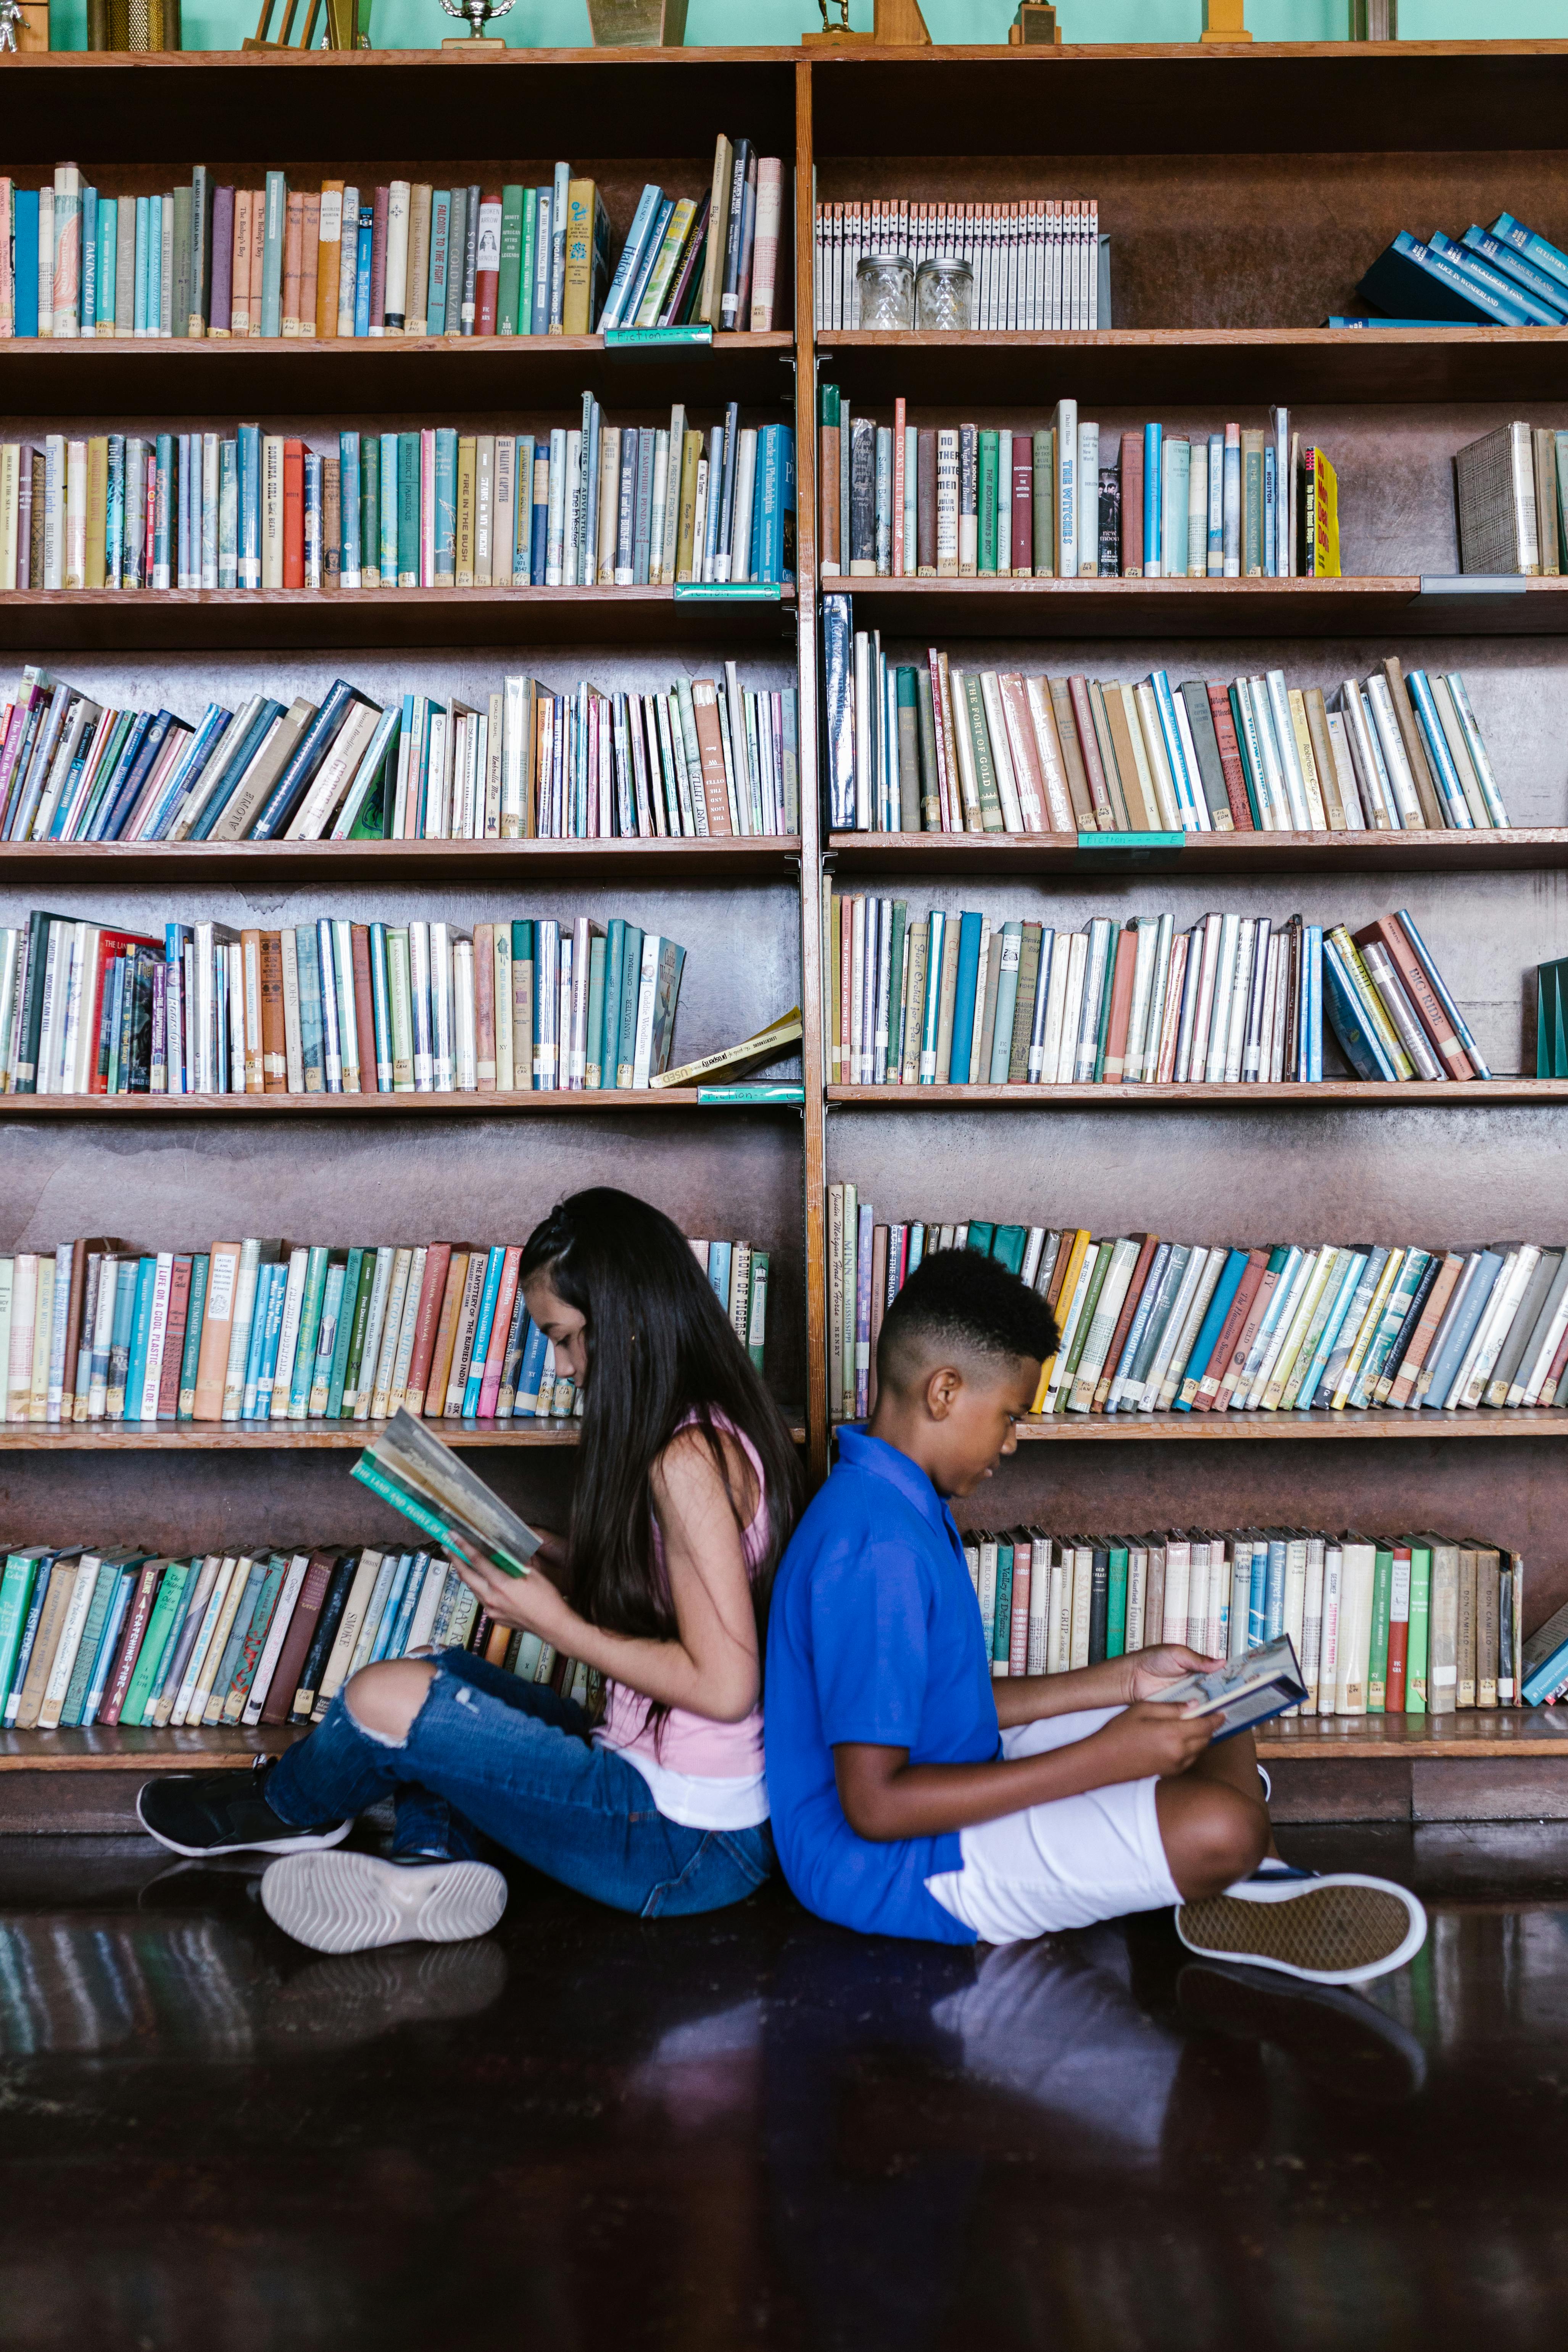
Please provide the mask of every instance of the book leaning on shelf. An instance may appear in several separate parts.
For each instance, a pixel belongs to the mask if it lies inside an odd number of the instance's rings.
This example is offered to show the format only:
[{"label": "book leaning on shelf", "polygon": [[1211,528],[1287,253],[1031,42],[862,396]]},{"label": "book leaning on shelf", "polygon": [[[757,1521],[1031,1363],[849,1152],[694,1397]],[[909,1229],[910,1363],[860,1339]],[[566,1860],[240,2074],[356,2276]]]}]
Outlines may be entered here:
[{"label": "book leaning on shelf", "polygon": [[1408,914],[1384,915],[1351,935],[1346,928],[1216,913],[1177,933],[1169,914],[1118,920],[1099,917],[1075,933],[1022,919],[995,924],[981,912],[913,914],[905,901],[836,893],[825,883],[825,1056],[831,1084],[878,1085],[1252,1084],[1323,1080],[1324,1013],[1350,1071],[1363,1080],[1464,1081],[1490,1075]]},{"label": "book leaning on shelf", "polygon": [[506,1094],[541,1090],[646,1090],[669,1066],[685,949],[626,920],[531,919],[479,924],[470,932],[444,922],[362,923],[330,918],[275,931],[197,921],[167,923],[163,941],[38,911],[23,929],[0,927],[0,1092],[79,1096]]},{"label": "book leaning on shelf", "polygon": [[1291,431],[1289,409],[1273,408],[1268,429],[1234,425],[1191,440],[1153,422],[1117,435],[1079,416],[1076,400],[1058,401],[1048,426],[991,429],[969,424],[926,429],[907,423],[907,400],[897,398],[891,425],[855,413],[838,387],[824,384],[818,397],[823,576],[991,578],[1236,578],[1340,576],[1337,476],[1326,455]]},{"label": "book leaning on shelf", "polygon": [[563,695],[523,675],[506,678],[482,707],[409,692],[388,704],[340,677],[320,700],[253,694],[236,710],[212,699],[198,720],[107,704],[38,667],[28,667],[0,709],[0,838],[20,842],[459,839],[753,836],[799,831],[796,691],[742,688],[734,662],[724,663],[722,678],[681,678],[667,692],[603,694],[585,680]]},{"label": "book leaning on shelf", "polygon": [[668,327],[695,322],[736,331],[772,331],[780,278],[783,163],[720,134],[709,194],[684,199],[645,185],[612,278],[612,230],[602,190],[559,162],[548,184],[449,187],[400,180],[364,188],[331,178],[308,190],[278,168],[253,190],[215,181],[207,166],[195,166],[190,184],[153,195],[114,196],[84,182],[75,163],[57,166],[51,184],[26,190],[0,176],[0,337],[180,339],[578,335],[612,326]]},{"label": "book leaning on shelf", "polygon": [[[1439,230],[1425,240],[1401,231],[1363,277],[1357,289],[1391,321],[1416,325],[1481,324],[1559,326],[1568,322],[1568,256],[1505,211],[1487,229],[1473,222],[1456,241]],[[1329,320],[1331,326],[1368,326],[1384,323],[1378,318]]]},{"label": "book leaning on shelf", "polygon": [[1293,1712],[1325,1715],[1441,1714],[1535,1703],[1528,1671],[1542,1637],[1523,1643],[1523,1558],[1501,1547],[1426,1533],[1383,1538],[1280,1528],[1055,1537],[1034,1528],[963,1537],[994,1678],[1070,1671],[1164,1643],[1180,1643],[1240,1669],[1286,1640],[1299,1663],[1303,1693]]},{"label": "book leaning on shelf", "polygon": [[828,1186],[827,1311],[830,1417],[862,1421],[874,1404],[877,1342],[885,1309],[927,1252],[958,1247],[996,1257],[1047,1299],[1062,1333],[1058,1354],[1044,1366],[1031,1411],[1038,1416],[1363,1410],[1509,1410],[1568,1406],[1568,1251],[1512,1242],[1466,1250],[1371,1243],[1189,1245],[1146,1234],[1097,1240],[1088,1231],[983,1223],[878,1222],[872,1204],[848,1184]]},{"label": "book leaning on shelf", "polygon": [[1454,466],[1461,571],[1468,574],[1562,576],[1568,565],[1568,432],[1534,426],[1520,420],[1499,427],[1457,452]]},{"label": "book leaning on shelf", "polygon": [[705,433],[689,425],[678,403],[668,428],[609,425],[592,394],[584,394],[581,427],[471,436],[439,425],[378,434],[343,428],[325,448],[243,422],[234,431],[121,433],[0,445],[0,589],[147,591],[671,585],[678,582],[784,583],[794,579],[795,473],[793,430],[781,423],[742,428],[737,402]]},{"label": "book leaning on shelf", "polygon": [[1282,669],[1233,681],[1174,680],[1162,668],[1135,682],[967,669],[933,646],[924,666],[889,661],[878,631],[856,631],[851,596],[824,597],[825,743],[830,827],[835,831],[1052,834],[1230,831],[1321,833],[1503,828],[1509,821],[1463,677],[1405,669],[1394,656],[1363,681],[1347,677],[1335,688],[1289,687]]},{"label": "book leaning on shelf", "polygon": [[[546,1335],[531,1322],[518,1279],[521,1244],[301,1245],[254,1238],[195,1251],[140,1252],[109,1236],[0,1258],[0,1362],[7,1367],[4,1417],[9,1423],[380,1422],[397,1412],[483,1423],[572,1419],[582,1402]],[[689,1246],[757,1370],[763,1367],[770,1254],[743,1242],[692,1238]]]}]

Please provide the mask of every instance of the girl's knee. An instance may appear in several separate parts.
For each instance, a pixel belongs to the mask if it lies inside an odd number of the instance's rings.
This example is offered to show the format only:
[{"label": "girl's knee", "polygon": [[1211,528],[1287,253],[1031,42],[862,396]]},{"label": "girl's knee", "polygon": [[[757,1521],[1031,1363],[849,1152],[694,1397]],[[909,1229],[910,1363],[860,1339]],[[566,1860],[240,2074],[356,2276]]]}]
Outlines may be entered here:
[{"label": "girl's knee", "polygon": [[438,1670],[433,1665],[415,1659],[383,1661],[362,1669],[348,1684],[344,1692],[344,1706],[356,1727],[373,1738],[389,1745],[404,1744]]}]

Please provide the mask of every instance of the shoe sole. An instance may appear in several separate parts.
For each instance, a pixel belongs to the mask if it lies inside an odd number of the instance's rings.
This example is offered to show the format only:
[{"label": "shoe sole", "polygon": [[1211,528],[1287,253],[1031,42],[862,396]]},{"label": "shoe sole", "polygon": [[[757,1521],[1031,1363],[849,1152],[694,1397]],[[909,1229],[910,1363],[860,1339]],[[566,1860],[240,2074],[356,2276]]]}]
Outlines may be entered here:
[{"label": "shoe sole", "polygon": [[164,1848],[185,1858],[202,1861],[236,1853],[258,1853],[282,1855],[299,1853],[313,1853],[334,1847],[348,1836],[354,1823],[352,1817],[329,1831],[305,1832],[273,1841],[243,1841],[220,1845],[196,1846],[180,1843],[149,1822],[142,1809],[143,1798],[155,1782],[148,1782],[137,1792],[136,1811],[142,1829]]},{"label": "shoe sole", "polygon": [[1186,1948],[1202,1956],[1271,1969],[1320,1985],[1363,1983],[1405,1965],[1420,1949],[1426,1934],[1426,1914],[1416,1897],[1394,1884],[1353,1874],[1339,1874],[1328,1878],[1253,1885],[1245,1895],[1233,1892],[1178,1906],[1175,1916],[1176,1933]]},{"label": "shoe sole", "polygon": [[477,1861],[439,1862],[415,1868],[350,1852],[289,1855],[270,1864],[261,1879],[260,1900],[270,1919],[294,1939],[326,1954],[352,1953],[412,1941],[451,1943],[483,1936],[497,1925],[507,1905],[507,1884],[499,1870]]}]

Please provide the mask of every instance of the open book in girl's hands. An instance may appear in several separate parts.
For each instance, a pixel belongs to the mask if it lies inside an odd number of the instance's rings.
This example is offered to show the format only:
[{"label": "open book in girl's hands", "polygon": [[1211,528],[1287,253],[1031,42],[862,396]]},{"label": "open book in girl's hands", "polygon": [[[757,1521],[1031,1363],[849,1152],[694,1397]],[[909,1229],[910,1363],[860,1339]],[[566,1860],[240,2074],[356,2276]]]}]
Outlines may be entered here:
[{"label": "open book in girl's hands", "polygon": [[457,1540],[491,1560],[507,1574],[524,1577],[542,1539],[479,1480],[444,1442],[401,1407],[384,1431],[353,1465],[353,1475],[423,1531],[441,1542]]},{"label": "open book in girl's hands", "polygon": [[1286,1633],[1215,1668],[1185,1675],[1158,1694],[1158,1701],[1192,1708],[1198,1716],[1220,1718],[1214,1738],[1218,1741],[1268,1719],[1306,1699],[1307,1692],[1291,1640]]}]

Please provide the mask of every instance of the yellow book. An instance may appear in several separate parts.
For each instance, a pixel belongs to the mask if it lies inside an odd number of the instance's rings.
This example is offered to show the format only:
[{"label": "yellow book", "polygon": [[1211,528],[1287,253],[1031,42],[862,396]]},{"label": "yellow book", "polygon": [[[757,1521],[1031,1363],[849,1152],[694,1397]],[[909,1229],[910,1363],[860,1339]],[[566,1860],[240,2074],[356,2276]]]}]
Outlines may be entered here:
[{"label": "yellow book", "polygon": [[593,331],[593,305],[596,216],[602,206],[595,181],[574,178],[568,187],[562,333],[568,335],[585,335]]},{"label": "yellow book", "polygon": [[1308,486],[1310,499],[1309,547],[1311,577],[1341,577],[1341,558],[1337,503],[1337,471],[1321,449],[1311,450]]},{"label": "yellow book", "polygon": [[458,588],[474,586],[477,464],[477,436],[459,436],[458,451],[455,548],[455,581]]},{"label": "yellow book", "polygon": [[[1091,1244],[1088,1229],[1079,1229],[1071,1236],[1070,1244],[1063,1241],[1068,1252],[1066,1270],[1058,1289],[1057,1316],[1058,1330],[1069,1308],[1084,1259]],[[1054,1355],[1043,1364],[1039,1381],[1030,1409],[1032,1415],[1043,1412],[1056,1360]]]},{"label": "yellow book", "polygon": [[[85,567],[85,585],[89,590],[105,586],[105,548],[107,509],[107,436],[92,436],[88,442],[88,466]],[[4,584],[4,555],[0,549],[0,584]]]},{"label": "yellow book", "polygon": [[1309,810],[1316,830],[1328,830],[1328,819],[1314,751],[1303,689],[1289,688],[1288,698],[1292,727]]},{"label": "yellow book", "polygon": [[686,433],[681,466],[679,519],[679,532],[675,576],[678,581],[690,582],[694,577],[696,508],[699,464],[702,454],[703,436],[695,430]]},{"label": "yellow book", "polygon": [[345,184],[340,179],[326,179],[321,183],[319,224],[316,287],[315,335],[320,338],[337,336],[342,245],[342,203]]},{"label": "yellow book", "polygon": [[696,200],[684,198],[677,202],[636,320],[630,323],[639,327],[657,327],[679,259],[698,211]]}]

